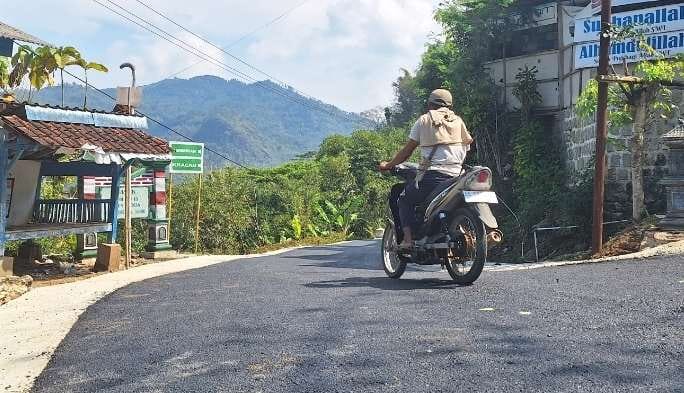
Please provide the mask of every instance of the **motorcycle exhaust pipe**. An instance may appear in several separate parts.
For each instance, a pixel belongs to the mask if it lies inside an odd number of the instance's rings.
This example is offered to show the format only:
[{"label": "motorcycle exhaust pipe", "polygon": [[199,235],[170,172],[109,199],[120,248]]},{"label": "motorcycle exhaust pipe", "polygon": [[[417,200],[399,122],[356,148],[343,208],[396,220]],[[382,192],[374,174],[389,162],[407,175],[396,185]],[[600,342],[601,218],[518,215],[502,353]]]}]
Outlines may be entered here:
[{"label": "motorcycle exhaust pipe", "polygon": [[500,230],[496,229],[494,229],[487,233],[487,239],[488,243],[497,244],[501,243],[503,240],[503,234]]}]

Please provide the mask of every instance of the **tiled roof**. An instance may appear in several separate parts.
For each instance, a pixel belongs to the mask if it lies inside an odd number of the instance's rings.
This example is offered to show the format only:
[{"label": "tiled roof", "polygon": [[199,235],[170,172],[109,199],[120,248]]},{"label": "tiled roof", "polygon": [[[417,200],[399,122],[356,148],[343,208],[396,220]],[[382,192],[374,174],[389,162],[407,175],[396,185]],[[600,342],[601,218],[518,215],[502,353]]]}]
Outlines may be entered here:
[{"label": "tiled roof", "polygon": [[42,45],[49,45],[44,41],[36,37],[21,31],[20,30],[6,24],[0,22],[0,38],[6,38],[14,40]]},{"label": "tiled roof", "polygon": [[27,120],[16,114],[5,114],[0,116],[3,127],[20,134],[42,145],[55,149],[61,147],[78,149],[84,145],[89,144],[101,147],[105,152],[151,154],[169,154],[170,150],[167,141],[150,135],[143,131],[129,128],[98,127],[87,124],[65,123]]}]

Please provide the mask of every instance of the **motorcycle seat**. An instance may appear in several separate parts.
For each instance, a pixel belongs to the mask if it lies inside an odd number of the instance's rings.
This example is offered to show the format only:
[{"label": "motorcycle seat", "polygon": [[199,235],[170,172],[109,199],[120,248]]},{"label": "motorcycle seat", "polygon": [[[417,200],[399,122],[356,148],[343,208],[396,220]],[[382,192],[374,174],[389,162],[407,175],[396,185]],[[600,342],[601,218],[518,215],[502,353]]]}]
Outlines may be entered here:
[{"label": "motorcycle seat", "polygon": [[430,203],[442,192],[458,181],[462,177],[458,176],[444,181],[439,184],[435,188],[428,196],[423,202],[420,210],[425,211]]}]

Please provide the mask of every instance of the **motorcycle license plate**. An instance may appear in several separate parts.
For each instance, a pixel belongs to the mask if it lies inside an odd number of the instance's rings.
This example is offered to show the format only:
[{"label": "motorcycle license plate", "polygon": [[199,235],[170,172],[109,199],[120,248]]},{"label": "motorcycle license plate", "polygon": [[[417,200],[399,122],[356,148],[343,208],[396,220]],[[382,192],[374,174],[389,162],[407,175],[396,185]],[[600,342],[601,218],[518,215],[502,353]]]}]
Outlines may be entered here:
[{"label": "motorcycle license plate", "polygon": [[481,203],[498,204],[498,199],[495,192],[489,191],[463,191],[464,197],[466,203]]}]

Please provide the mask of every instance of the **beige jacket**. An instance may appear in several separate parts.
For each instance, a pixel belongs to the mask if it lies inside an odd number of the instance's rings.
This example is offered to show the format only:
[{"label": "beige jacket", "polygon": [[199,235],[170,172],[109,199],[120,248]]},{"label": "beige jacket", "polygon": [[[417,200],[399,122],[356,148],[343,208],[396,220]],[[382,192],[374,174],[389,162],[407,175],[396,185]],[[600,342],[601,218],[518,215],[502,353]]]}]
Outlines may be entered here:
[{"label": "beige jacket", "polygon": [[428,147],[438,145],[447,145],[458,144],[469,145],[474,141],[467,129],[462,119],[448,108],[441,108],[437,110],[432,110],[420,117],[414,126],[418,131],[420,147]]}]

